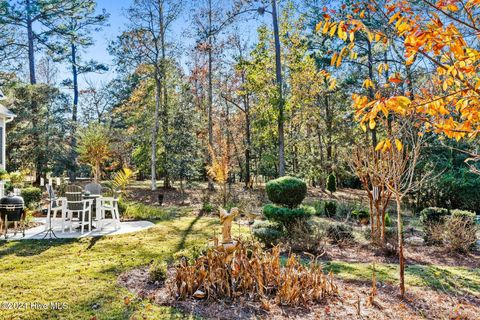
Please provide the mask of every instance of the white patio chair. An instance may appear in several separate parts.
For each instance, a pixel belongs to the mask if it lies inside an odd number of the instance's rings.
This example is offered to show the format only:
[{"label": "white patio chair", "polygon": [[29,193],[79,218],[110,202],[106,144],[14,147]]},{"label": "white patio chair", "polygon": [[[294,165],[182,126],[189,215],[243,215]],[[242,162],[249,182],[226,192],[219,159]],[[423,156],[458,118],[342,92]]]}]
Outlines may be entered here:
[{"label": "white patio chair", "polygon": [[66,213],[64,209],[66,198],[62,197],[57,197],[54,190],[52,185],[48,184],[47,183],[46,188],[49,199],[48,198],[49,203],[48,205],[46,222],[45,229],[46,231],[52,228],[52,218],[54,222],[57,218],[57,214],[61,215],[60,216],[62,226],[62,230],[64,230],[64,226],[66,218]]},{"label": "white patio chair", "polygon": [[106,218],[106,212],[110,212],[115,226],[115,230],[118,230],[120,222],[118,204],[118,198],[110,197],[101,197],[96,199],[96,208],[100,215],[99,224],[100,229],[103,229]]},{"label": "white patio chair", "polygon": [[66,193],[66,197],[67,199],[65,209],[67,216],[69,220],[69,229],[72,233],[73,221],[73,215],[77,213],[79,221],[81,225],[81,234],[84,234],[85,224],[88,223],[88,231],[91,232],[91,221],[92,219],[91,208],[93,201],[92,199],[83,199],[82,188],[78,186],[73,185],[67,186]]}]

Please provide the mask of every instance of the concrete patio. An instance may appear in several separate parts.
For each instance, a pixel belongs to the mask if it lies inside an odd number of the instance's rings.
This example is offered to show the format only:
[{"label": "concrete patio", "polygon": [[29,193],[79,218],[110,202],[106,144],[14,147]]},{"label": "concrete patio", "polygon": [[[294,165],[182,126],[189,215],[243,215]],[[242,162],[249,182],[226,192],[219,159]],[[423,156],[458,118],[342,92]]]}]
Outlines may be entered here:
[{"label": "concrete patio", "polygon": [[[94,229],[89,233],[87,229],[82,235],[78,229],[71,232],[69,232],[67,228],[63,234],[61,230],[61,227],[54,224],[54,231],[57,238],[72,238],[97,237],[111,235],[117,235],[135,232],[145,230],[155,225],[148,221],[134,221],[120,222],[119,228],[115,231],[113,220],[106,219],[105,226],[102,230]],[[9,233],[7,235],[7,240],[43,239],[45,235],[45,228],[46,218],[34,218],[35,222],[41,223],[41,225],[25,230],[25,236],[23,237],[21,232],[18,232],[15,236],[13,233],[13,228],[9,229]],[[3,234],[0,239],[0,240],[4,240]],[[45,239],[49,239],[48,235]]]}]

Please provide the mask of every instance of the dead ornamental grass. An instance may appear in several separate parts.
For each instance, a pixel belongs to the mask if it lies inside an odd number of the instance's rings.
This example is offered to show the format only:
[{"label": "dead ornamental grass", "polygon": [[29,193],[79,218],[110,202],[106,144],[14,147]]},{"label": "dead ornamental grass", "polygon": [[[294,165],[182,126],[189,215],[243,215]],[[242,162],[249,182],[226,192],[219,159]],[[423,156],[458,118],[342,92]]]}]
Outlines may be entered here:
[{"label": "dead ornamental grass", "polygon": [[281,267],[280,260],[280,246],[276,246],[265,252],[258,244],[250,247],[240,242],[234,252],[230,254],[220,250],[210,249],[205,255],[200,257],[193,263],[189,264],[187,260],[183,260],[176,268],[175,277],[173,281],[171,291],[175,298],[182,300],[190,297],[210,299],[229,299],[234,300],[239,297],[243,297],[253,300],[261,301],[265,308],[268,308],[269,300],[274,299],[274,304],[293,306],[307,306],[313,303],[320,302],[326,298],[337,294],[337,290],[332,273],[325,275],[319,263],[314,258],[309,265],[303,265],[298,257],[292,254],[288,257],[285,267]]}]

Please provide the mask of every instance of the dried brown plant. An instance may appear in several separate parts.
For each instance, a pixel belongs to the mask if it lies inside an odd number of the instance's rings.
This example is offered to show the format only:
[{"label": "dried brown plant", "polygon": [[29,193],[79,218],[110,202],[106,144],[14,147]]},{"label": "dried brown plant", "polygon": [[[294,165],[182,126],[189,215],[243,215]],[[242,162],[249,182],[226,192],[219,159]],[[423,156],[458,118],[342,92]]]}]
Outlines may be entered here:
[{"label": "dried brown plant", "polygon": [[263,250],[258,244],[248,245],[240,241],[237,248],[231,253],[211,248],[205,255],[200,257],[191,265],[184,259],[176,268],[175,277],[171,284],[172,293],[178,299],[185,299],[191,297],[199,297],[209,299],[235,299],[241,297],[262,302],[265,307],[270,304],[266,301],[281,305],[300,306],[306,307],[310,304],[321,301],[327,297],[335,295],[337,290],[332,273],[327,275],[323,271],[321,266],[316,259],[311,259],[310,265],[304,265],[296,255],[289,255],[284,268],[280,264],[280,246],[276,246],[268,251]]}]

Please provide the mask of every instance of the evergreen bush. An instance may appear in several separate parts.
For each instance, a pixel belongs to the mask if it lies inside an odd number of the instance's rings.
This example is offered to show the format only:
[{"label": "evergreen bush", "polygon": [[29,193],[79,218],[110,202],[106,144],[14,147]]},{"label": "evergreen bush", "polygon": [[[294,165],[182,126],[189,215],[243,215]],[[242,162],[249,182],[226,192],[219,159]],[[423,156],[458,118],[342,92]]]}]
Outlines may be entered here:
[{"label": "evergreen bush", "polygon": [[24,200],[24,206],[30,209],[34,209],[38,207],[41,201],[42,197],[42,191],[40,188],[34,187],[28,187],[20,190],[21,194]]},{"label": "evergreen bush", "polygon": [[329,192],[333,193],[336,192],[337,183],[336,178],[336,176],[332,173],[327,177],[327,181],[326,188]]},{"label": "evergreen bush", "polygon": [[269,200],[278,205],[281,205],[292,209],[300,205],[304,199],[306,195],[307,191],[307,187],[306,183],[302,180],[294,177],[286,176],[273,180],[269,181],[266,185],[266,190]]},{"label": "evergreen bush", "polygon": [[315,208],[308,206],[303,206],[296,208],[292,209],[270,204],[264,205],[263,212],[264,216],[269,220],[281,223],[284,226],[288,229],[290,224],[296,221],[310,218],[311,216],[315,214]]},{"label": "evergreen bush", "polygon": [[337,208],[337,205],[335,201],[330,201],[325,203],[325,214],[327,217],[331,217],[335,216]]},{"label": "evergreen bush", "polygon": [[259,221],[254,224],[252,228],[252,233],[255,238],[267,247],[278,244],[279,240],[284,236],[283,228],[282,225],[274,222],[263,221]]}]

